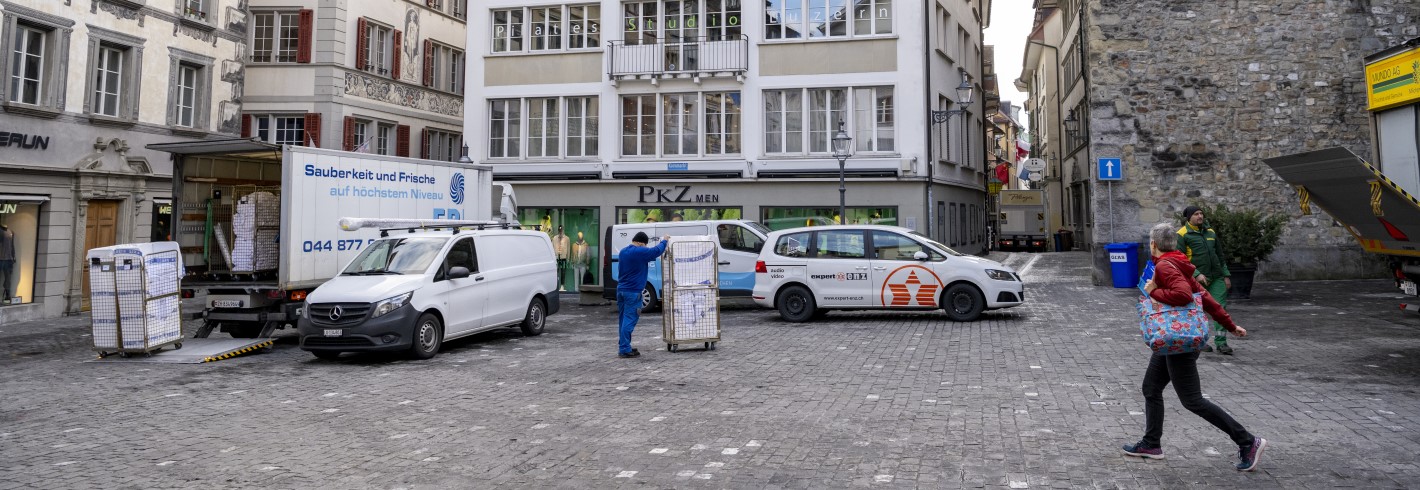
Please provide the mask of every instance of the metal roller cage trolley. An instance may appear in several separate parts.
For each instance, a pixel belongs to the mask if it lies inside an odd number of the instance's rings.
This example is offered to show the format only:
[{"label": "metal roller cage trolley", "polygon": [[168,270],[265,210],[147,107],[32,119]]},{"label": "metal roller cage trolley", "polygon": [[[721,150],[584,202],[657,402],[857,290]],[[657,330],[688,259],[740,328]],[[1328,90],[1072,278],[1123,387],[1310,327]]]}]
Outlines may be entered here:
[{"label": "metal roller cage trolley", "polygon": [[718,307],[719,295],[718,267],[719,263],[717,240],[709,236],[671,237],[664,257],[662,270],[663,288],[663,336],[669,352],[676,352],[680,345],[701,343],[708,350],[714,350],[721,336],[720,316]]}]

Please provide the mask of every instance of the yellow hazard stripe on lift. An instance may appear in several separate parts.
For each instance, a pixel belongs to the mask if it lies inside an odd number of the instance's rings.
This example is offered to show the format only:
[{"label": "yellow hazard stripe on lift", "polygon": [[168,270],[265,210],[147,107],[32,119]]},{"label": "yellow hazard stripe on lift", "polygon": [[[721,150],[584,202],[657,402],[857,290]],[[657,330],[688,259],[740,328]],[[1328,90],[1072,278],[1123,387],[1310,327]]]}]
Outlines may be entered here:
[{"label": "yellow hazard stripe on lift", "polygon": [[206,358],[201,362],[210,362],[228,359],[236,356],[274,345],[274,339],[261,343],[240,349],[216,356]]},{"label": "yellow hazard stripe on lift", "polygon": [[1380,180],[1384,182],[1386,186],[1402,195],[1412,203],[1418,207],[1420,207],[1420,200],[1412,196],[1406,191],[1402,189],[1393,182],[1387,177],[1381,173],[1378,169],[1367,162],[1362,161],[1361,163]]}]

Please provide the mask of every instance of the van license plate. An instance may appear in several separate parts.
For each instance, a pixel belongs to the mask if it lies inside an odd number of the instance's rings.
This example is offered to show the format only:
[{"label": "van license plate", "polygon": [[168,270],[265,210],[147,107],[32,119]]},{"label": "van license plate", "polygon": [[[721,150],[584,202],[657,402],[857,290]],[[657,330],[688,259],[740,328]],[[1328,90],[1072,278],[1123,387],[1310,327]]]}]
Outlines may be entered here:
[{"label": "van license plate", "polygon": [[239,300],[212,300],[212,307],[217,308],[238,308],[242,307],[242,302]]},{"label": "van license plate", "polygon": [[329,337],[339,337],[343,335],[343,331],[339,329],[324,329],[324,336]]},{"label": "van license plate", "polygon": [[1401,280],[1401,288],[1404,293],[1408,295],[1417,295],[1417,283],[1407,280]]}]

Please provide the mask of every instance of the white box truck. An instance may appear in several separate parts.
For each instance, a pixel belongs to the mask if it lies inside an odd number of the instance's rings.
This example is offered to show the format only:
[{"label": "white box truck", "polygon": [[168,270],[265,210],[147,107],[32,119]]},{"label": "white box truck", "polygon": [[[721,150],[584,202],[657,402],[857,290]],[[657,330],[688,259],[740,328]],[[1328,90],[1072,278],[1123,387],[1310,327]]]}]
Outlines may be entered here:
[{"label": "white box truck", "polygon": [[[424,160],[303,147],[270,145],[250,138],[148,145],[149,149],[172,153],[174,162],[173,181],[174,216],[172,240],[180,242],[186,269],[183,284],[185,298],[206,292],[202,327],[195,336],[204,338],[215,329],[237,338],[268,337],[274,330],[294,325],[306,294],[333,277],[369,243],[380,236],[380,230],[340,231],[339,218],[354,216],[366,218],[492,220],[497,209],[498,217],[512,220],[515,206],[511,190],[500,184],[495,194],[491,167],[467,163]],[[274,199],[276,212],[263,211]]]},{"label": "white box truck", "polygon": [[998,220],[1000,229],[997,235],[998,250],[1006,251],[1032,251],[1045,252],[1047,245],[1047,236],[1045,216],[1044,190],[1001,190],[999,201],[1000,214]]}]

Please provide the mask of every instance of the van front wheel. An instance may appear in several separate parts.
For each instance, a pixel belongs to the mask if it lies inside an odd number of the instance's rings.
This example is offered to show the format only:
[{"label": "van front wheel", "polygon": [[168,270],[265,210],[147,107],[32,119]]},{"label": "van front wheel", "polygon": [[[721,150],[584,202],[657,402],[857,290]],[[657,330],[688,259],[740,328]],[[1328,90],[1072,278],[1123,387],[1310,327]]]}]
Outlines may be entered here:
[{"label": "van front wheel", "polygon": [[545,325],[546,315],[546,307],[542,299],[538,298],[534,298],[529,305],[524,321],[520,325],[522,333],[526,336],[536,336],[542,334]]},{"label": "van front wheel", "polygon": [[440,349],[442,342],[442,324],[436,315],[425,313],[420,316],[413,333],[412,345],[410,349],[410,356],[415,359],[428,359],[434,357]]},{"label": "van front wheel", "polygon": [[781,292],[777,301],[778,310],[782,318],[787,321],[796,323],[809,321],[816,315],[816,305],[812,294],[806,287],[795,285],[787,288]]}]

